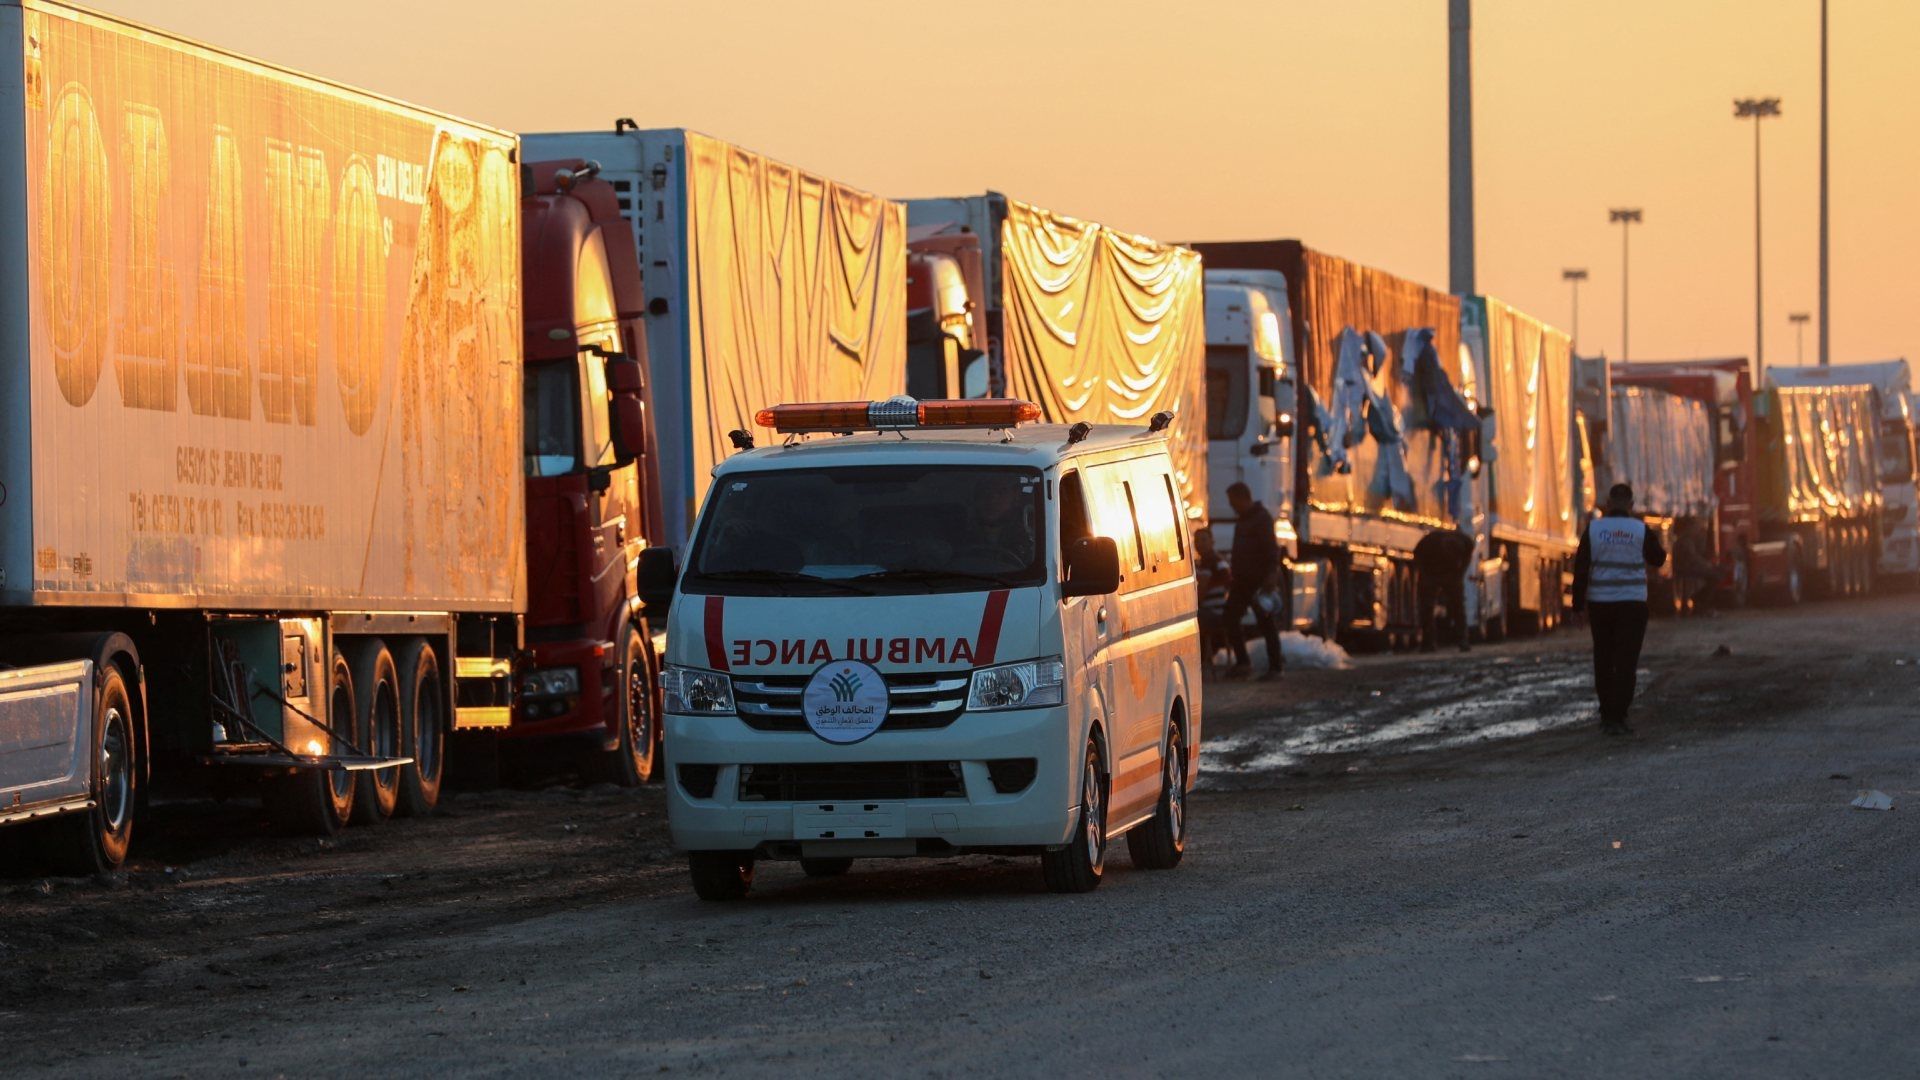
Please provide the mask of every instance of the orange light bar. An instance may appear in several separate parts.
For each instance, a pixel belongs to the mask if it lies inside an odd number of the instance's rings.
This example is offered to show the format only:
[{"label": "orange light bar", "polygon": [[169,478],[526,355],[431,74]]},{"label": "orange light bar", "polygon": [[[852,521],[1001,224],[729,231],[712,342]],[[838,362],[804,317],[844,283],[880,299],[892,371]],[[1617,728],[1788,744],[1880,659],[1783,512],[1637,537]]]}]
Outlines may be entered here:
[{"label": "orange light bar", "polygon": [[1040,418],[1041,410],[1037,404],[1023,400],[1002,398],[994,399],[928,401],[921,404],[922,426],[1012,427],[1020,423],[1036,421]]},{"label": "orange light bar", "polygon": [[804,404],[787,404],[761,409],[756,415],[756,424],[782,433],[827,432],[865,430],[869,429],[869,401]]},{"label": "orange light bar", "polygon": [[879,430],[894,431],[925,427],[967,427],[1008,428],[1040,419],[1040,407],[1032,402],[1013,399],[946,400],[919,402],[905,396],[877,402],[839,402],[777,405],[757,411],[754,422],[783,434]]}]

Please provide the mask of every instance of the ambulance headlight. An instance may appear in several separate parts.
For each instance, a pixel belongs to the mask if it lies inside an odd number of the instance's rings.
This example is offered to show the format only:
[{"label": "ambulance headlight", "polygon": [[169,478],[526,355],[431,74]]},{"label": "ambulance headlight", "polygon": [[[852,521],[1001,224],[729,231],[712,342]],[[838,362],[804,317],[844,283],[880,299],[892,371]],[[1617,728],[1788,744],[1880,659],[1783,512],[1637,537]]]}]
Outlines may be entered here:
[{"label": "ambulance headlight", "polygon": [[1059,656],[979,669],[972,673],[967,705],[969,711],[985,711],[1041,707],[1059,705],[1063,701],[1064,664]]},{"label": "ambulance headlight", "polygon": [[665,710],[670,713],[704,715],[729,715],[736,712],[729,675],[718,672],[668,665],[660,676]]}]

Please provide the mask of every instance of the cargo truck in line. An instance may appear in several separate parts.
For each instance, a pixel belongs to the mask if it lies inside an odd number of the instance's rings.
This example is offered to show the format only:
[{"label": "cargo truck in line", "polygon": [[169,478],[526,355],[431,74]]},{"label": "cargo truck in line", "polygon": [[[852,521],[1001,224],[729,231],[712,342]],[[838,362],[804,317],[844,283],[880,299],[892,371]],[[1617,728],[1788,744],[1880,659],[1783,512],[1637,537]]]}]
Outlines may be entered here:
[{"label": "cargo truck in line", "polygon": [[1290,555],[1294,625],[1335,638],[1365,638],[1384,643],[1411,643],[1418,629],[1412,550],[1431,530],[1473,525],[1473,485],[1479,472],[1480,417],[1460,389],[1460,305],[1455,297],[1285,240],[1194,243],[1206,263],[1209,301],[1207,380],[1210,432],[1213,464],[1249,485],[1276,513],[1276,533]]},{"label": "cargo truck in line", "polygon": [[1724,595],[1735,605],[1756,599],[1795,604],[1810,595],[1852,595],[1870,586],[1878,550],[1882,496],[1877,479],[1878,415],[1866,389],[1792,388],[1755,392],[1747,359],[1733,358],[1612,365],[1613,386],[1649,386],[1701,402],[1713,419],[1717,521],[1713,549]]},{"label": "cargo truck in line", "polygon": [[729,432],[751,428],[755,411],[771,403],[792,400],[873,400],[900,394],[907,385],[906,311],[908,222],[902,205],[708,136],[679,128],[645,130],[622,118],[609,131],[527,134],[522,142],[530,159],[596,161],[630,230],[646,286],[645,331],[663,522],[654,543],[676,549],[684,544],[714,467],[733,452]]},{"label": "cargo truck in line", "polygon": [[[930,390],[943,381],[941,397],[1010,396],[1036,402],[1046,423],[1138,424],[1162,410],[1175,416],[1168,441],[1191,529],[1204,523],[1209,500],[1203,390],[1206,300],[1200,257],[1192,251],[992,193],[907,200],[907,219],[913,233],[916,272],[929,275],[909,289],[933,292],[916,321],[912,385]],[[935,273],[954,284],[933,290]],[[962,303],[957,292],[961,284],[975,292]]]},{"label": "cargo truck in line", "polygon": [[[616,779],[644,779],[658,743],[651,661],[635,662],[636,576],[654,523],[637,265],[609,185],[584,161],[522,166],[515,137],[59,3],[0,3],[0,46],[22,61],[0,77],[0,287],[0,330],[10,345],[0,376],[0,663],[0,823],[37,826],[53,859],[79,871],[110,868],[124,858],[142,807],[157,790],[259,793],[283,828],[320,833],[437,805],[454,732],[467,728],[536,736],[564,729],[592,733]],[[533,647],[520,649],[530,592]]]},{"label": "cargo truck in line", "polygon": [[1805,387],[1832,386],[1865,387],[1872,391],[1878,423],[1879,477],[1884,505],[1877,568],[1878,576],[1908,584],[1920,583],[1920,476],[1915,468],[1916,418],[1913,411],[1910,369],[1905,359],[1829,366],[1770,367],[1765,374],[1769,385]]}]

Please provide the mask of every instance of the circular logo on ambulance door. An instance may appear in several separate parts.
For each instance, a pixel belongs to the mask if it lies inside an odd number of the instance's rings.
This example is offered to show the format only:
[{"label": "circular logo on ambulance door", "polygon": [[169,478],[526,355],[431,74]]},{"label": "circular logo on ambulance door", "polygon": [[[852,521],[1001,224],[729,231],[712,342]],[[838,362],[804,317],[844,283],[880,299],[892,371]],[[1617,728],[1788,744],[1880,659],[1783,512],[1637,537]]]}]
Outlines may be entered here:
[{"label": "circular logo on ambulance door", "polygon": [[803,689],[802,705],[809,728],[822,739],[835,744],[851,744],[865,739],[880,727],[887,715],[889,698],[885,680],[875,668],[861,661],[842,660],[830,662],[817,669]]}]

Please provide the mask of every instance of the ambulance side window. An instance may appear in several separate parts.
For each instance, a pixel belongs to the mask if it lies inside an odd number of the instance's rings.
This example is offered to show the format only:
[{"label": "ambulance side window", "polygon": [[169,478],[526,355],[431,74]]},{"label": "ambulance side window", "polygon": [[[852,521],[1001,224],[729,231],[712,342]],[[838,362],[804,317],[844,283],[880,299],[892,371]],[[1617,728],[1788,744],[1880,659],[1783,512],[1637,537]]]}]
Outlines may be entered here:
[{"label": "ambulance side window", "polygon": [[1137,572],[1146,568],[1144,543],[1140,522],[1139,506],[1136,501],[1131,480],[1122,480],[1122,487],[1126,502],[1128,514],[1132,525],[1134,558],[1133,567]]},{"label": "ambulance side window", "polygon": [[1174,488],[1173,479],[1170,473],[1161,473],[1171,526],[1170,533],[1172,545],[1168,558],[1168,562],[1179,563],[1186,559],[1185,526],[1179,511],[1179,500]]},{"label": "ambulance side window", "polygon": [[1060,496],[1060,563],[1064,569],[1067,552],[1076,540],[1089,537],[1092,533],[1080,473],[1070,471],[1061,477],[1059,488]]}]

